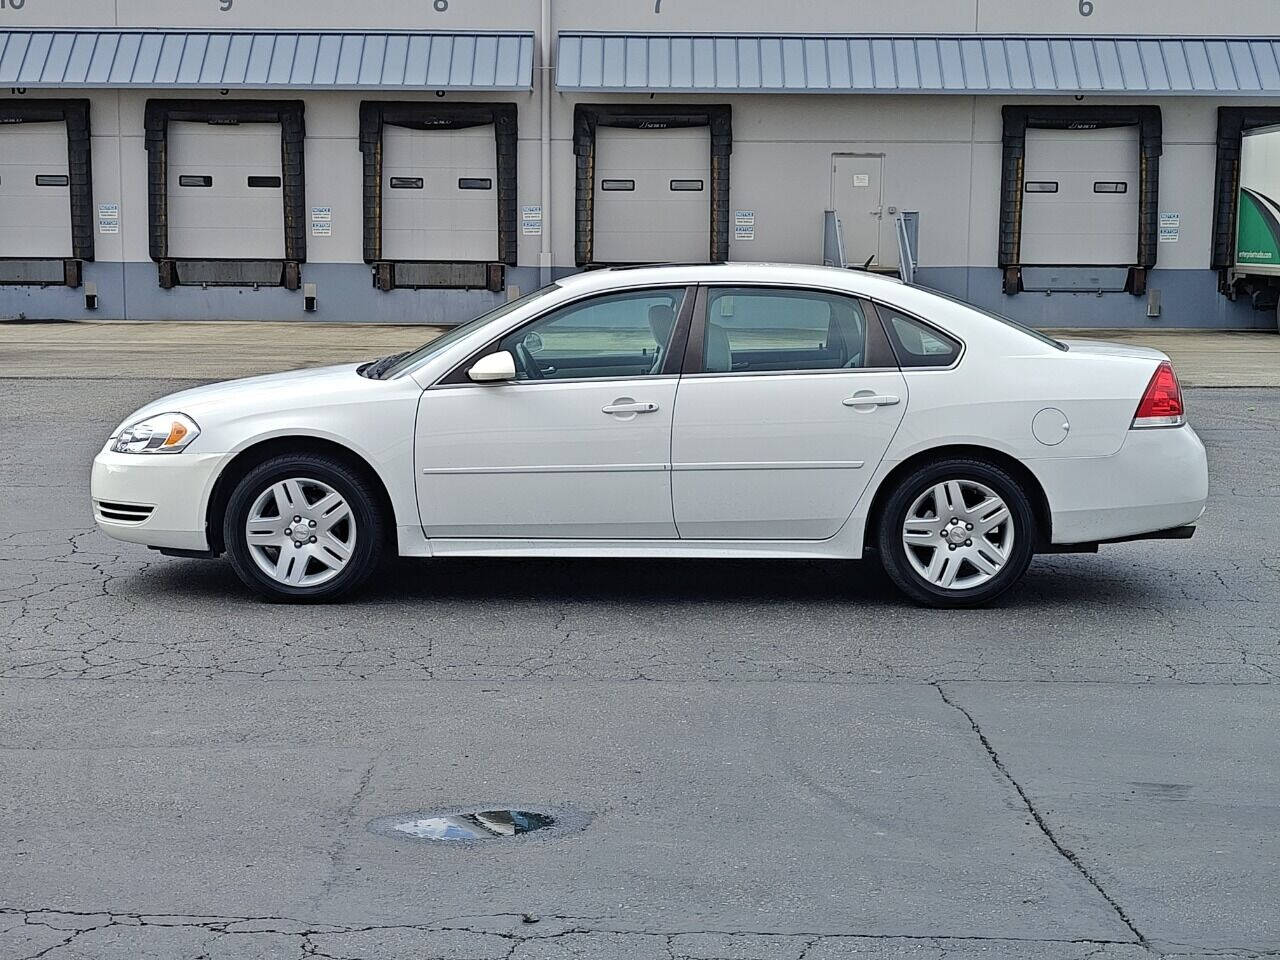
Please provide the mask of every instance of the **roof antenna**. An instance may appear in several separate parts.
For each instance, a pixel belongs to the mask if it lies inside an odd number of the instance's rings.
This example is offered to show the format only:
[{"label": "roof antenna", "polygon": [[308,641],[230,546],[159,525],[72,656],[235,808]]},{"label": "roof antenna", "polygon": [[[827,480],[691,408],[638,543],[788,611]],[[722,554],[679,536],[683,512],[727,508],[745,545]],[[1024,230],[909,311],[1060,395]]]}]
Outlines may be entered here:
[{"label": "roof antenna", "polygon": [[866,260],[860,269],[864,271],[869,271],[870,266],[875,259],[875,253]]}]

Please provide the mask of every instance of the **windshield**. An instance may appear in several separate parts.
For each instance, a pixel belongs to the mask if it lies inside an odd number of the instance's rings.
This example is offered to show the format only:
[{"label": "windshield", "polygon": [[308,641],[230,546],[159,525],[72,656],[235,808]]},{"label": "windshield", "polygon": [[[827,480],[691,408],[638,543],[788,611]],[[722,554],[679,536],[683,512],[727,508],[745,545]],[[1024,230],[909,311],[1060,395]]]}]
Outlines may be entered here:
[{"label": "windshield", "polygon": [[378,379],[389,379],[466,337],[471,333],[492,321],[496,320],[557,289],[558,285],[553,283],[500,306],[472,320],[455,327],[422,346],[399,357],[395,362],[379,372]]},{"label": "windshield", "polygon": [[921,288],[934,295],[948,301],[965,307],[1017,330],[1045,344],[1065,352],[1069,350],[1068,345],[1040,331],[1025,325],[1006,316],[977,306],[971,303],[931,288]]}]

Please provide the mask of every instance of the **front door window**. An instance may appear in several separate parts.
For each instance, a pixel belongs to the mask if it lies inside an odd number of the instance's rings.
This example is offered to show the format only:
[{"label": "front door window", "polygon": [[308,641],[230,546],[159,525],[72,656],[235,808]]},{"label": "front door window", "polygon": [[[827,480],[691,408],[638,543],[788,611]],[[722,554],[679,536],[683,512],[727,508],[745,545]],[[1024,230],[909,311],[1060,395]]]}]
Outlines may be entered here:
[{"label": "front door window", "polygon": [[516,359],[517,380],[526,381],[653,376],[661,372],[685,294],[684,288],[638,290],[597,298],[559,310],[517,330],[501,340],[497,349],[510,352]]}]

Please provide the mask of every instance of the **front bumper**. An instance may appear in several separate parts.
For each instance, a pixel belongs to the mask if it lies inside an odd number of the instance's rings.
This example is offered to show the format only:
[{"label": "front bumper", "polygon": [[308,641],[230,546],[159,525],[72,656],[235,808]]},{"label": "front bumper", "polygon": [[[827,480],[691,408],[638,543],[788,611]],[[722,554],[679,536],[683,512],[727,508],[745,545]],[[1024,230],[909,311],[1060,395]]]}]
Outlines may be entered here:
[{"label": "front bumper", "polygon": [[222,455],[187,452],[170,455],[117,454],[104,449],[94,460],[91,476],[91,493],[96,524],[101,531],[115,539],[161,548],[202,551],[208,549],[206,526],[207,507]]},{"label": "front bumper", "polygon": [[1130,430],[1119,452],[1109,457],[1028,460],[1027,465],[1040,481],[1052,510],[1052,544],[1096,543],[1121,540],[1194,524],[1204,512],[1208,495],[1208,472],[1205,448],[1191,426],[1166,429]]}]

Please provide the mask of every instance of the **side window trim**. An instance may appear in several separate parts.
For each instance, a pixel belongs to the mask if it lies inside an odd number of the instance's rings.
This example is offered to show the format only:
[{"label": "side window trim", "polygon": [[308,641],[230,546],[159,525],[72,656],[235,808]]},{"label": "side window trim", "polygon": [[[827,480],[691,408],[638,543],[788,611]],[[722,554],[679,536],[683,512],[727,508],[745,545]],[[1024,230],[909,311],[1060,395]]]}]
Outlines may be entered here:
[{"label": "side window trim", "polygon": [[683,290],[682,305],[677,317],[667,358],[660,372],[636,377],[597,377],[518,381],[521,386],[534,386],[580,382],[584,380],[632,380],[671,376],[679,373],[679,358],[682,354],[682,345],[689,336],[689,321],[694,309],[695,285],[668,283],[616,290],[596,291],[573,300],[558,304],[512,328],[498,335],[464,359],[428,389],[455,386],[467,386],[484,389],[486,385],[473,383],[466,372],[481,358],[495,352],[503,340],[558,313],[594,300],[626,293],[662,290]]},{"label": "side window trim", "polygon": [[867,359],[866,370],[900,370],[900,366],[893,348],[882,317],[874,301],[864,297],[859,297],[867,322],[867,340],[866,349]]},{"label": "side window trim", "polygon": [[691,284],[686,286],[680,309],[659,376],[679,376],[683,368],[685,358],[686,346],[690,338],[691,320],[696,314],[697,303],[701,295],[701,288]]},{"label": "side window trim", "polygon": [[682,376],[691,375],[698,375],[702,374],[704,345],[706,334],[706,321],[709,286],[700,283],[697,288],[691,323],[688,325],[686,347],[684,354],[681,372]]},{"label": "side window trim", "polygon": [[[967,351],[967,344],[958,336],[908,310],[883,301],[870,301],[880,320],[880,327],[887,340],[896,365],[904,373],[940,372],[956,369]],[[904,365],[897,358],[897,348],[893,345],[896,341],[889,329],[889,322],[882,310],[892,311],[956,344],[958,349],[952,362],[944,366],[920,366]]]},{"label": "side window trim", "polygon": [[899,365],[874,301],[854,293],[817,287],[738,283],[731,286],[740,288],[756,286],[761,289],[804,292],[835,297],[845,297],[856,302],[863,313],[866,330],[866,362],[863,367],[853,368],[802,369],[797,370],[708,372],[703,370],[708,306],[711,291],[721,285],[709,284],[699,285],[692,320],[685,332],[687,341],[682,368],[682,376],[753,376],[857,374],[900,370]]}]

